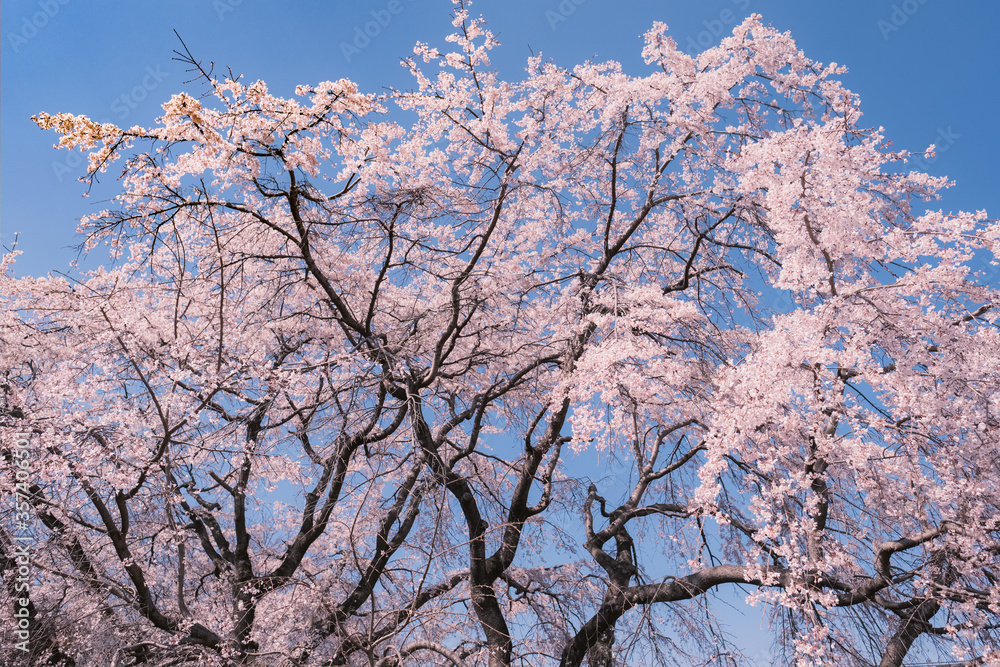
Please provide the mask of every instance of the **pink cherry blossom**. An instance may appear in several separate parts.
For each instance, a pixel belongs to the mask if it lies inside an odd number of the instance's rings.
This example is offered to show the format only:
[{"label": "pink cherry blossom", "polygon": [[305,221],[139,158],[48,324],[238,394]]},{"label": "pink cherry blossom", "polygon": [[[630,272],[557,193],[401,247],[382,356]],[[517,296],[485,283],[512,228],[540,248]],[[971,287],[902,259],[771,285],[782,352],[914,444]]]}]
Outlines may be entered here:
[{"label": "pink cherry blossom", "polygon": [[[89,151],[88,184],[112,167],[121,183],[107,209],[80,222],[87,248],[108,244],[117,262],[78,278],[12,278],[13,254],[0,263],[0,370],[2,374],[0,549],[6,610],[16,608],[16,537],[32,535],[32,660],[92,665],[565,665],[658,664],[665,653],[706,665],[723,630],[713,591],[733,583],[771,614],[778,660],[794,665],[898,665],[938,645],[966,664],[999,664],[1000,564],[1000,334],[994,320],[999,226],[983,213],[934,210],[947,181],[906,170],[907,152],[890,151],[882,129],[863,125],[859,101],[837,78],[845,68],[810,61],[790,38],[751,16],[716,48],[688,57],[658,23],[646,35],[644,72],[629,75],[614,61],[563,67],[534,56],[520,81],[504,81],[489,67],[495,36],[460,4],[445,49],[419,44],[405,66],[414,74],[414,90],[367,94],[345,79],[298,86],[287,99],[260,82],[203,77],[166,101],[155,126],[120,128],[65,113],[35,117],[65,148]],[[5,610],[0,631],[12,638],[19,621]],[[30,442],[30,484],[19,455]]]}]

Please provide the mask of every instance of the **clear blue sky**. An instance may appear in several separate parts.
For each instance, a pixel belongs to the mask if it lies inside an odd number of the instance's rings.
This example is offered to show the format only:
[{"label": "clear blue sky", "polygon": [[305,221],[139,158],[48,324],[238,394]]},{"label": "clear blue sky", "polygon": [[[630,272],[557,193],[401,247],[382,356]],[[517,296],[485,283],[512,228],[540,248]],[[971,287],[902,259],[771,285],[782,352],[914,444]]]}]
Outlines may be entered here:
[{"label": "clear blue sky", "polygon": [[[409,79],[398,63],[417,39],[441,46],[449,29],[449,0],[298,1],[228,0],[147,0],[140,2],[88,2],[84,0],[4,0],[0,9],[0,98],[0,239],[6,246],[20,232],[18,275],[39,274],[65,267],[74,254],[76,218],[94,210],[116,189],[111,171],[89,199],[82,199],[80,158],[51,148],[56,135],[38,129],[28,118],[38,112],[72,112],[122,124],[152,124],[163,101],[184,88],[201,93],[199,86],[187,85],[183,65],[171,59],[178,31],[198,58],[215,62],[218,74],[227,67],[251,80],[264,79],[275,94],[291,95],[295,84],[349,77],[369,92],[386,85],[409,87]],[[655,20],[664,20],[683,49],[715,42],[743,16],[755,11],[777,28],[790,31],[809,58],[848,65],[847,86],[860,94],[867,125],[883,125],[895,146],[921,150],[932,142],[939,144],[939,157],[926,169],[958,181],[942,205],[948,209],[987,209],[992,217],[1000,215],[998,102],[1000,98],[1000,3],[982,0],[737,0],[483,0],[472,5],[472,13],[483,13],[503,44],[492,59],[507,77],[519,77],[528,54],[538,51],[567,67],[587,58],[616,59],[634,74],[645,71],[640,61],[641,35]],[[389,19],[362,49],[353,42],[374,15]]]}]

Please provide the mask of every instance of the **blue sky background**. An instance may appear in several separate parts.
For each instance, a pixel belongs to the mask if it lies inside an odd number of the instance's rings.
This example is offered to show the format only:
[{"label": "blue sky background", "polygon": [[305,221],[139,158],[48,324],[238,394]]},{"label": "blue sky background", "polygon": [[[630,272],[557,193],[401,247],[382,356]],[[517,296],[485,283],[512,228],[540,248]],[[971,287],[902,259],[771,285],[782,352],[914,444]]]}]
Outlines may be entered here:
[{"label": "blue sky background", "polygon": [[[17,275],[43,275],[52,270],[66,270],[75,253],[77,218],[104,207],[101,201],[117,193],[113,169],[87,199],[82,198],[83,157],[51,148],[57,135],[37,128],[29,117],[39,112],[70,112],[126,126],[153,124],[162,103],[177,91],[203,92],[202,84],[186,84],[185,66],[171,58],[178,45],[176,29],[199,60],[215,63],[217,76],[228,67],[249,81],[263,79],[275,95],[291,96],[296,85],[349,77],[368,93],[386,86],[409,88],[412,80],[398,64],[418,39],[442,48],[450,27],[450,0],[381,0],[349,2],[342,0],[146,0],[135,2],[68,0],[2,0],[0,18],[0,241],[7,248],[19,234]],[[538,52],[566,67],[587,59],[618,59],[631,74],[647,72],[640,58],[641,36],[655,20],[666,22],[677,43],[687,51],[715,44],[745,16],[756,11],[777,28],[790,31],[810,59],[847,65],[846,86],[861,95],[864,125],[883,126],[894,147],[921,150],[936,142],[939,156],[922,167],[934,175],[947,175],[957,182],[940,205],[947,210],[986,209],[992,217],[1000,217],[1000,130],[997,125],[1000,96],[1000,1],[984,0],[482,0],[472,5],[472,14],[483,14],[502,45],[492,53],[493,64],[509,79],[520,77],[527,57]],[[366,44],[356,38],[374,18],[371,12],[391,17]],[[730,617],[752,635],[759,626],[759,608],[748,617]],[[747,647],[763,658],[768,639],[762,634]],[[97,255],[82,267],[105,261]]]},{"label": "blue sky background", "polygon": [[[181,90],[202,93],[201,85],[187,83],[183,64],[172,60],[176,29],[199,59],[215,62],[218,75],[228,67],[248,80],[264,79],[273,93],[290,97],[296,84],[350,77],[366,92],[386,86],[409,87],[412,82],[398,63],[418,39],[440,46],[451,28],[449,0],[296,1],[232,0],[148,0],[137,2],[66,0],[3,0],[0,12],[0,240],[7,247],[19,233],[18,275],[42,275],[53,269],[64,270],[74,255],[76,218],[103,207],[102,201],[116,192],[114,174],[109,172],[88,199],[81,199],[82,156],[52,149],[56,134],[38,129],[28,118],[37,112],[69,112],[124,125],[152,124],[166,98]],[[951,176],[957,183],[941,205],[947,210],[984,208],[994,217],[1000,215],[998,102],[1000,98],[1000,3],[984,0],[591,0],[481,0],[471,10],[484,15],[502,43],[492,61],[508,79],[521,76],[526,58],[535,51],[567,67],[588,58],[619,60],[632,73],[643,73],[640,35],[656,20],[665,21],[682,49],[714,44],[748,13],[757,12],[778,29],[791,31],[808,57],[848,65],[847,86],[861,95],[866,124],[884,126],[895,147],[919,150],[938,143],[938,158],[924,167],[932,174]],[[385,12],[391,3],[396,11],[364,48],[356,49],[353,41],[375,12]]]}]

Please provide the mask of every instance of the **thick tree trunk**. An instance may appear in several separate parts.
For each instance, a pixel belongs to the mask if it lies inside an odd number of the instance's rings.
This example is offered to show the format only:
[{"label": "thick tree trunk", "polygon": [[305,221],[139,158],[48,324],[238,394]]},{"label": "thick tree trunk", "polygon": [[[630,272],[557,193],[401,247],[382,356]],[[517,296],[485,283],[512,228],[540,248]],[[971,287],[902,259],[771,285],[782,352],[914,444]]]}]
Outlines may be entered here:
[{"label": "thick tree trunk", "polygon": [[940,606],[935,600],[925,600],[915,607],[909,615],[901,618],[899,626],[888,643],[880,661],[878,667],[900,667],[909,650],[916,639],[929,628],[929,621],[939,610]]}]

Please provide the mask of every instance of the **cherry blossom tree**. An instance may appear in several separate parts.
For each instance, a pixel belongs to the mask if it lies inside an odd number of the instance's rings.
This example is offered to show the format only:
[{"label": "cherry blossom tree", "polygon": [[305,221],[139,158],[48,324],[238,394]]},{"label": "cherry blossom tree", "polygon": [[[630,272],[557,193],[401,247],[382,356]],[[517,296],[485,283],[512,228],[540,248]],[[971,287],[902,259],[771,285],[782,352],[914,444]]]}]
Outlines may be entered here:
[{"label": "cherry blossom tree", "polygon": [[[718,593],[733,590],[770,614],[776,664],[900,666],[907,655],[947,656],[956,664],[1000,664],[1000,333],[993,320],[1000,227],[983,213],[944,213],[929,206],[948,182],[907,169],[908,152],[891,150],[881,130],[862,126],[859,99],[836,80],[844,68],[812,62],[784,35],[751,16],[717,47],[689,57],[658,23],[645,35],[646,73],[633,77],[612,61],[565,68],[535,57],[520,82],[503,81],[489,64],[495,37],[459,3],[449,53],[419,43],[407,64],[416,89],[371,96],[345,80],[298,87],[288,99],[234,76],[220,80],[191,58],[197,89],[170,97],[156,126],[121,128],[68,114],[38,114],[37,124],[60,134],[59,147],[89,151],[88,184],[113,167],[122,182],[108,209],[82,220],[87,248],[107,244],[117,261],[79,277],[13,278],[13,252],[3,259],[0,370],[3,375],[0,558],[5,664],[136,665],[531,665],[750,664],[723,631]],[[31,534],[30,655],[12,646],[18,621],[18,534]]]}]

